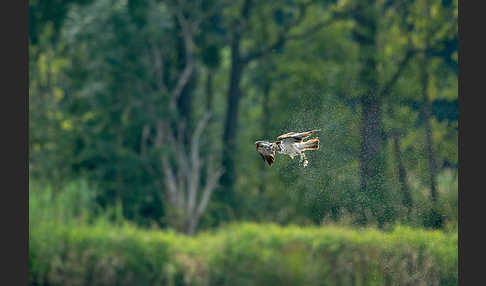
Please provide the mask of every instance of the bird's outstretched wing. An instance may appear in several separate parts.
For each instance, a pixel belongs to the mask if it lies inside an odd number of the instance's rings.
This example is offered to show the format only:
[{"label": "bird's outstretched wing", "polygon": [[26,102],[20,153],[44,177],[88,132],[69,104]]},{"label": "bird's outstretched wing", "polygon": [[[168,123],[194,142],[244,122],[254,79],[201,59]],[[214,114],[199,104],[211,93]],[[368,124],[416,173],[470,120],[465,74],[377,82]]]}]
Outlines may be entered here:
[{"label": "bird's outstretched wing", "polygon": [[290,132],[279,136],[278,138],[277,136],[277,141],[280,141],[285,139],[289,139],[289,138],[299,143],[303,141],[303,139],[304,139],[310,136],[315,132],[319,131],[321,130],[314,130],[310,131],[297,133],[295,132]]}]

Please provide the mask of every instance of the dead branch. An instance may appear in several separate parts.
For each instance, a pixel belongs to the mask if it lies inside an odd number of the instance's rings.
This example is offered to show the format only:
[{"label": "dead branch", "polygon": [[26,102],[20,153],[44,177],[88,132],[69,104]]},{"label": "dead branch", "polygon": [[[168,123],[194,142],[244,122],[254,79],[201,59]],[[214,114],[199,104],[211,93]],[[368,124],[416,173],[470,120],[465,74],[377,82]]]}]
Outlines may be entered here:
[{"label": "dead branch", "polygon": [[[194,132],[191,137],[191,146],[190,150],[186,150],[184,146],[182,137],[184,128],[182,123],[178,123],[178,130],[175,137],[171,131],[167,123],[163,124],[159,123],[156,139],[157,144],[163,143],[174,151],[173,156],[176,168],[170,166],[170,153],[163,153],[161,158],[167,192],[167,200],[173,208],[179,218],[177,221],[185,221],[185,232],[191,234],[194,232],[201,217],[208,205],[213,190],[217,187],[217,183],[223,171],[214,167],[214,161],[212,157],[202,159],[200,155],[201,139],[210,119],[210,115],[208,112],[199,122]],[[201,185],[202,166],[206,164],[207,168],[205,175],[205,185]]]}]

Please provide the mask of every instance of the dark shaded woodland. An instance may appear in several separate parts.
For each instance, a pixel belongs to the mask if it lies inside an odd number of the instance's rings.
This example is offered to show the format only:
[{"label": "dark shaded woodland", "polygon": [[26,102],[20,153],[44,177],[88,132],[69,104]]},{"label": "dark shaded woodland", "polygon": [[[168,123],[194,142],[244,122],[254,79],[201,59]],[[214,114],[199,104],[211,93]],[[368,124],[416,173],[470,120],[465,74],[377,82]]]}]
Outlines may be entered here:
[{"label": "dark shaded woodland", "polygon": [[[308,225],[339,224],[385,228],[398,224],[437,229],[455,229],[457,225],[458,122],[457,63],[457,1],[436,0],[392,1],[384,0],[312,1],[139,0],[67,0],[30,1],[30,90],[29,94],[30,124],[29,162],[31,182],[51,188],[57,195],[72,182],[85,182],[94,190],[92,214],[118,207],[123,218],[141,227],[169,228],[191,235],[199,230],[212,229],[228,222],[245,221]],[[310,165],[305,169],[286,156],[279,156],[272,167],[267,166],[256,152],[254,142],[261,139],[272,140],[282,133],[315,129],[320,128],[321,150],[308,154]]]}]

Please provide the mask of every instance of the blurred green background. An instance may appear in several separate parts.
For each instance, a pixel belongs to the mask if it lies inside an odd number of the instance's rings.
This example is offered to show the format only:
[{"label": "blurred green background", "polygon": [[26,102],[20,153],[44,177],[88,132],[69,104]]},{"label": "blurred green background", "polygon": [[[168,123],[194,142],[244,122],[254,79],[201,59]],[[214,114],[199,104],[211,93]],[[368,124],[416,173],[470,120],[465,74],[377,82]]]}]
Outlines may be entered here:
[{"label": "blurred green background", "polygon": [[[30,277],[32,285],[457,285],[458,163],[458,58],[458,0],[274,0],[169,0],[30,0],[29,5],[29,159]],[[286,132],[319,129],[320,151],[308,151],[309,167],[303,168],[287,156],[277,154],[276,163],[269,168],[255,150],[255,140],[272,140]]]}]

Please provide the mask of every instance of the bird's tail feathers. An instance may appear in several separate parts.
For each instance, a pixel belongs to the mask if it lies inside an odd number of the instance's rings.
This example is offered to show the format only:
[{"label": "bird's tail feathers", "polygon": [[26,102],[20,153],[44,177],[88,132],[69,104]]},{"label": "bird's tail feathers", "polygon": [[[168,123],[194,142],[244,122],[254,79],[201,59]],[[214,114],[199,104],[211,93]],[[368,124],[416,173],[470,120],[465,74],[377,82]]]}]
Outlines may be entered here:
[{"label": "bird's tail feathers", "polygon": [[319,146],[320,142],[319,138],[314,138],[302,143],[302,151],[313,150],[319,150]]}]

